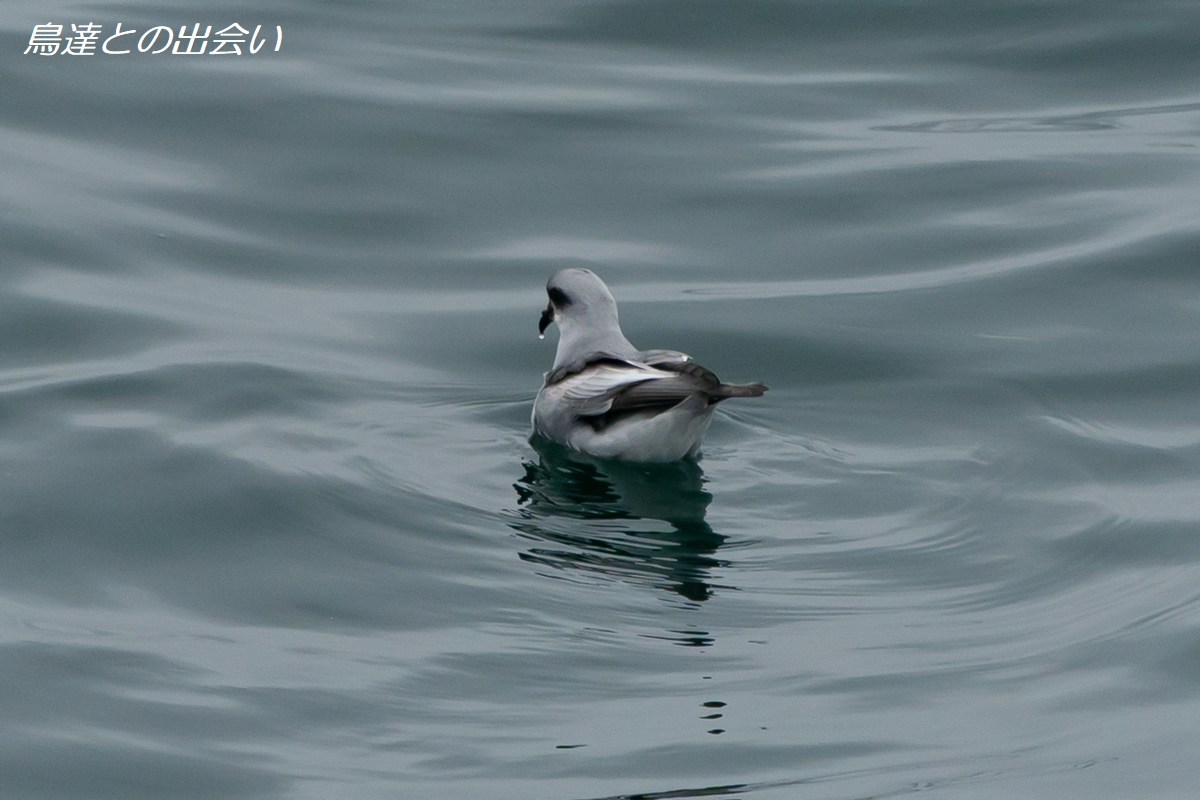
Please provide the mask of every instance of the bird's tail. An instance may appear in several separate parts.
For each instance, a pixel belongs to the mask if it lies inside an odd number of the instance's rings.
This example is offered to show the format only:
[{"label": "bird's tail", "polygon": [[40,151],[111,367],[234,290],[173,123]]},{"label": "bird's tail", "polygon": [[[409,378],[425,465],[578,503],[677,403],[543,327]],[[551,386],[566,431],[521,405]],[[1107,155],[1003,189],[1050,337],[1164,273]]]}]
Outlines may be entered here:
[{"label": "bird's tail", "polygon": [[723,383],[708,391],[711,404],[725,399],[737,397],[760,397],[769,389],[761,381],[749,384],[729,384]]}]

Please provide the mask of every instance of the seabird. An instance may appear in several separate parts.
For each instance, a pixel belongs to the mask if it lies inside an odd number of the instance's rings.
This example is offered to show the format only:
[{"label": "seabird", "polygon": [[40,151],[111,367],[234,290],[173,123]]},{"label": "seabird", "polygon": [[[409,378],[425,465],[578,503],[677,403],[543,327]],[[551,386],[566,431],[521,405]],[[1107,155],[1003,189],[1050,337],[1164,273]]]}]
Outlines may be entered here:
[{"label": "seabird", "polygon": [[570,267],[555,274],[547,283],[548,305],[541,315],[538,327],[541,336],[552,322],[558,325],[560,335],[554,363],[534,401],[532,420],[534,433],[591,456],[639,462],[669,462],[696,455],[717,403],[732,397],[759,397],[768,389],[763,383],[724,384],[710,371],[695,363],[687,354],[670,350],[639,350],[621,333],[615,299],[603,281],[591,270]]}]

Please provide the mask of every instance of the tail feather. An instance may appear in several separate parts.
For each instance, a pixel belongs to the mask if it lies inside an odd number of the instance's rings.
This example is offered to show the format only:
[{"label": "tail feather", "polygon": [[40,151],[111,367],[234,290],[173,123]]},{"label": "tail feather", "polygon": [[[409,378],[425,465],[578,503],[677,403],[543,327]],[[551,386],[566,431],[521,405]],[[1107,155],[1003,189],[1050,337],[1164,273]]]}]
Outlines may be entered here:
[{"label": "tail feather", "polygon": [[723,383],[708,391],[711,404],[725,399],[737,397],[760,397],[769,389],[761,381],[749,384],[729,384]]}]

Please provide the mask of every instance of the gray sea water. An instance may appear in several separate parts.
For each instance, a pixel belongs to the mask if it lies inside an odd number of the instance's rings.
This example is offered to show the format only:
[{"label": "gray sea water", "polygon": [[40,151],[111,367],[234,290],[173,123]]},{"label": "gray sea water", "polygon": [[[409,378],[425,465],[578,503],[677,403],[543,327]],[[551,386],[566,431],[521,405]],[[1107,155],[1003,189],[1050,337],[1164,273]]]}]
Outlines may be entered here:
[{"label": "gray sea water", "polygon": [[[1109,799],[1195,797],[1200,772],[1200,3],[1120,0],[608,0],[207,4],[6,0],[0,35],[0,791],[2,799],[749,798]],[[590,462],[529,445],[528,409],[555,347],[535,336],[547,276],[566,264],[590,265],[611,285],[634,343],[685,350],[726,380],[767,382],[764,399],[723,403],[699,462],[657,470]],[[24,54],[36,24],[155,26],[264,26],[269,44],[243,56]]]}]

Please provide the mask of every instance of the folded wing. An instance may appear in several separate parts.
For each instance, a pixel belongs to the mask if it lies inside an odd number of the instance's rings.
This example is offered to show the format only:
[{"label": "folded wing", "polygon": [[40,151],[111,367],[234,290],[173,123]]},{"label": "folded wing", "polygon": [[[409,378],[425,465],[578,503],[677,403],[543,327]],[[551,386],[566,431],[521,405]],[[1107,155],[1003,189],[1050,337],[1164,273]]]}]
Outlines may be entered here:
[{"label": "folded wing", "polygon": [[561,384],[562,398],[568,402],[576,415],[596,429],[606,427],[626,416],[664,411],[697,394],[702,395],[710,405],[730,397],[760,396],[767,388],[761,384],[739,385],[721,383],[715,374],[692,361],[684,354],[673,351],[647,351],[641,354],[647,361],[620,358],[603,353],[590,354],[547,375],[547,385]]}]

